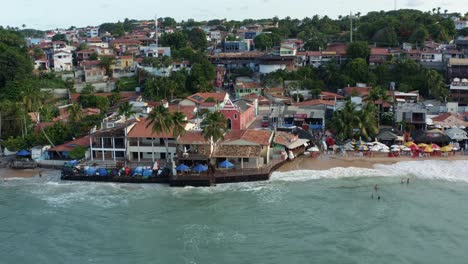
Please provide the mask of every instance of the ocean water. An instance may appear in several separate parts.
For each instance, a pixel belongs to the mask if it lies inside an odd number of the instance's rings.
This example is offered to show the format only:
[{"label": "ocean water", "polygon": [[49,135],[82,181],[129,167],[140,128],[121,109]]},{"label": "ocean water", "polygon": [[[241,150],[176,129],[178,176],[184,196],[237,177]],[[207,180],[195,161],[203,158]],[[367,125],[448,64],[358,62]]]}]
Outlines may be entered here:
[{"label": "ocean water", "polygon": [[[419,161],[377,166],[373,169],[337,168],[326,171],[299,171],[273,174],[271,181],[265,182],[219,185],[211,188],[173,188],[157,185],[138,185],[61,182],[56,174],[34,179],[12,179],[0,184],[0,263],[68,263],[263,263],[468,263],[468,161]],[[401,184],[399,179],[410,177],[410,184]],[[376,193],[373,188],[376,183],[380,188]]]}]

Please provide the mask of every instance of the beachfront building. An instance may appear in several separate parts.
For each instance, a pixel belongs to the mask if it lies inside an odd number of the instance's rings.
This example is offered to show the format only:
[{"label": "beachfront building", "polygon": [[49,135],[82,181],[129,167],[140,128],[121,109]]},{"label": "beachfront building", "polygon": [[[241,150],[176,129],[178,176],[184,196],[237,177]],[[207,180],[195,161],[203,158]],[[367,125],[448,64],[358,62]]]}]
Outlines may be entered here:
[{"label": "beachfront building", "polygon": [[468,78],[458,79],[460,78],[454,78],[450,86],[450,99],[455,102],[456,102],[461,106],[468,106]]},{"label": "beachfront building", "polygon": [[[152,130],[152,124],[150,125],[148,119],[142,119],[128,132],[128,142],[127,155],[129,160],[135,162],[153,162],[158,160],[165,161],[168,157],[172,159],[176,153],[176,142],[172,131],[165,133],[154,133]],[[166,149],[165,139],[167,142],[168,149]]]},{"label": "beachfront building", "polygon": [[127,151],[126,139],[129,131],[134,127],[134,123],[131,121],[117,125],[114,127],[97,131],[91,133],[89,142],[90,146],[91,160],[106,161],[112,161],[125,160]]},{"label": "beachfront building", "polygon": [[281,152],[285,151],[289,159],[293,159],[298,156],[303,154],[309,144],[310,140],[308,139],[302,139],[298,136],[287,132],[277,131],[275,134],[273,141],[274,152]]},{"label": "beachfront building", "polygon": [[224,136],[224,140],[216,144],[214,152],[212,156],[213,160],[218,164],[226,160],[234,164],[236,169],[255,169],[264,167],[270,163],[270,148],[273,138],[273,132],[264,130],[231,130]]},{"label": "beachfront building", "polygon": [[209,142],[209,140],[205,139],[201,131],[187,131],[184,135],[180,136],[177,140],[177,158],[179,163],[183,163],[190,166],[198,163],[203,164],[207,164],[212,154],[214,145]]},{"label": "beachfront building", "polygon": [[426,123],[427,109],[425,105],[420,103],[412,102],[414,103],[408,102],[403,102],[401,103],[397,103],[395,109],[395,119],[396,123],[405,123],[414,129],[426,129]]}]

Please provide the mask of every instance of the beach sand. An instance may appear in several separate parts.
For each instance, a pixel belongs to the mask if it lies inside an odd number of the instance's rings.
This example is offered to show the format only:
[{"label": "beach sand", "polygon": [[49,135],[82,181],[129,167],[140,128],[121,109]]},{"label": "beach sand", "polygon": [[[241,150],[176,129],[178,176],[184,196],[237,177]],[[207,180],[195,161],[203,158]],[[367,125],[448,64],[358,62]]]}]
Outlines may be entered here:
[{"label": "beach sand", "polygon": [[468,160],[468,156],[433,157],[425,158],[399,157],[394,157],[390,158],[384,155],[373,157],[345,157],[334,155],[323,155],[313,159],[312,157],[303,155],[290,162],[285,164],[276,171],[285,172],[297,170],[326,170],[337,167],[347,168],[351,167],[362,168],[373,168],[375,165],[380,164],[387,165],[405,161],[439,160],[443,160],[447,161],[454,160]]},{"label": "beach sand", "polygon": [[56,170],[44,169],[40,168],[32,169],[18,169],[4,168],[0,168],[0,178],[28,178],[39,177],[40,172],[43,175]]}]

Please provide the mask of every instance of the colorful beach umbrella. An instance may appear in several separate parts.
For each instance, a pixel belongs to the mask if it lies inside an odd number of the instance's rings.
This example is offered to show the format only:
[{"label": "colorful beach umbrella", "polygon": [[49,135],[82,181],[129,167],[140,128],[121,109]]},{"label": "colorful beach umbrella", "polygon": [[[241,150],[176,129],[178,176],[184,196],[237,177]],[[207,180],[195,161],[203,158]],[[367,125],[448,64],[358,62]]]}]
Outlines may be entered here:
[{"label": "colorful beach umbrella", "polygon": [[424,148],[424,152],[427,153],[432,153],[434,151],[432,147],[428,146]]},{"label": "colorful beach umbrella", "polygon": [[358,148],[359,151],[366,151],[370,149],[364,144],[362,146],[361,144]]},{"label": "colorful beach umbrella", "polygon": [[441,147],[436,144],[432,144],[431,147],[432,147],[434,151],[440,151]]},{"label": "colorful beach umbrella", "polygon": [[419,148],[425,148],[429,146],[430,145],[428,145],[424,143],[421,143],[417,145]]},{"label": "colorful beach umbrella", "polygon": [[443,147],[440,149],[442,152],[451,152],[453,150],[453,146],[452,145],[448,145]]},{"label": "colorful beach umbrella", "polygon": [[346,151],[350,151],[354,150],[354,144],[353,146],[352,142],[348,142],[344,147],[344,148]]},{"label": "colorful beach umbrella", "polygon": [[407,147],[410,147],[412,145],[417,145],[412,141],[408,141],[410,142],[406,142],[404,145]]},{"label": "colorful beach umbrella", "polygon": [[32,154],[28,151],[23,149],[23,150],[18,151],[16,154],[18,156],[28,156]]},{"label": "colorful beach umbrella", "polygon": [[190,169],[187,165],[183,164],[181,164],[177,166],[176,169],[178,171],[189,171]]},{"label": "colorful beach umbrella", "polygon": [[218,164],[218,167],[223,168],[233,168],[234,166],[234,164],[233,164],[226,159],[226,160]]},{"label": "colorful beach umbrella", "polygon": [[205,172],[208,170],[208,167],[201,164],[199,164],[195,166],[192,170],[198,173]]}]

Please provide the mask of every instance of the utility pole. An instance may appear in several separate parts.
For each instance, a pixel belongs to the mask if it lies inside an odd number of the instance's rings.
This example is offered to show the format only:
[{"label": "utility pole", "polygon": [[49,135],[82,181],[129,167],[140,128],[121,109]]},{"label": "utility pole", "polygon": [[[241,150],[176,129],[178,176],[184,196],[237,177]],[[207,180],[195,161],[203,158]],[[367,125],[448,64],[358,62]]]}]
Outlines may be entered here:
[{"label": "utility pole", "polygon": [[350,21],[350,43],[354,42],[353,41],[353,19],[355,19],[355,17],[352,13],[351,11],[350,13],[350,17],[349,15]]},{"label": "utility pole", "polygon": [[158,30],[159,32],[158,23],[157,14],[155,14],[155,40],[156,48],[158,48]]},{"label": "utility pole", "polygon": [[394,0],[394,9],[396,12],[397,8],[397,0]]}]

